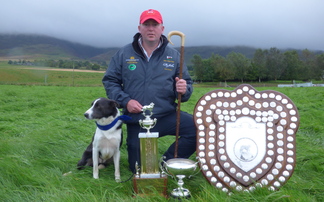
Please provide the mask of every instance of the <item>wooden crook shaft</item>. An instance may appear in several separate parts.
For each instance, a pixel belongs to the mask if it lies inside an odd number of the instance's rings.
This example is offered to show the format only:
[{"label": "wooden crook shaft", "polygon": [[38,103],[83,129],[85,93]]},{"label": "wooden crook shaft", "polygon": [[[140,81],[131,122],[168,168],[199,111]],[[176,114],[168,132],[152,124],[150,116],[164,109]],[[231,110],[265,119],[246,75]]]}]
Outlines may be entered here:
[{"label": "wooden crook shaft", "polygon": [[[182,32],[178,31],[170,31],[168,35],[168,40],[173,46],[173,44],[170,39],[171,39],[171,36],[176,35],[180,36],[181,38],[181,42],[180,59],[180,64],[179,75],[179,79],[182,79],[182,74],[184,59],[184,48],[185,36]],[[182,94],[178,93],[178,102],[177,109],[176,126],[176,134],[175,147],[174,158],[177,158],[178,156],[178,143],[179,135],[180,119],[180,115],[181,99],[181,95]]]}]

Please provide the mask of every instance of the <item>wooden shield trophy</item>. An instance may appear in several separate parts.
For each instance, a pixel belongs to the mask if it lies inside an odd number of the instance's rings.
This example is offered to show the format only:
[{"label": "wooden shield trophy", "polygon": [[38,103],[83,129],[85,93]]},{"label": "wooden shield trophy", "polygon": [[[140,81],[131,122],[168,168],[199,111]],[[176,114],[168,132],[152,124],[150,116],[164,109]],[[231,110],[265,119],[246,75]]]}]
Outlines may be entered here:
[{"label": "wooden shield trophy", "polygon": [[299,117],[297,109],[293,102],[284,94],[274,91],[269,90],[258,92],[251,85],[242,84],[232,91],[226,90],[215,90],[208,93],[201,97],[197,103],[194,112],[194,118],[197,129],[197,154],[201,160],[201,164],[202,172],[205,177],[213,186],[226,192],[233,190],[242,190],[251,191],[258,187],[267,187],[271,190],[276,190],[286,183],[291,176],[294,170],[296,159],[295,135],[299,126]]}]

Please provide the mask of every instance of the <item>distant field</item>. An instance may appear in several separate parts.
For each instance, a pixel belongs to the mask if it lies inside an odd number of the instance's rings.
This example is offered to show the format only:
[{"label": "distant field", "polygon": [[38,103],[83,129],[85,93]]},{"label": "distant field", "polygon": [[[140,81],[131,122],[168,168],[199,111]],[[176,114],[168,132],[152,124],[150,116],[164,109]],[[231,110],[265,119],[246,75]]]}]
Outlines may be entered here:
[{"label": "distant field", "polygon": [[0,84],[5,84],[28,85],[46,85],[69,86],[102,86],[101,80],[103,76],[104,72],[100,71],[79,70],[63,69],[55,69],[44,67],[38,67],[15,65],[9,65],[4,62],[0,62]]},{"label": "distant field", "polygon": [[[104,74],[104,71],[99,71],[72,69],[55,69],[47,67],[22,66],[20,65],[9,65],[8,62],[0,61],[0,84],[29,85],[69,86],[102,86],[101,80]],[[203,83],[196,83],[195,86],[200,87],[226,87],[224,86],[236,87],[242,83],[236,82],[230,82],[226,83],[222,82],[205,82]],[[265,82],[243,82],[249,84],[255,87],[275,87],[279,84],[291,84],[293,81],[269,81]],[[319,83],[323,83],[323,81],[312,81],[314,84]],[[295,81],[298,83],[303,83],[303,81]]]}]

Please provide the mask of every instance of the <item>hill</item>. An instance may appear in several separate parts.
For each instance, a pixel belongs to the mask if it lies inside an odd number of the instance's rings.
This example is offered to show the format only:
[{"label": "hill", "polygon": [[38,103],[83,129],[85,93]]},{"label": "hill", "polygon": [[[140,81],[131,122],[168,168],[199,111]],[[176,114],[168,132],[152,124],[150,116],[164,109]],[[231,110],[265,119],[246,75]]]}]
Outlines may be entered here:
[{"label": "hill", "polygon": [[[99,48],[87,45],[85,45],[42,35],[32,35],[18,34],[14,35],[4,34],[0,34],[0,60],[19,59],[27,59],[31,60],[38,59],[56,59],[54,60],[63,59],[88,60],[101,62],[105,61],[108,62],[113,55],[119,48],[117,47],[103,48]],[[185,47],[185,62],[190,65],[190,61],[193,55],[197,54],[204,58],[208,58],[213,54],[218,54],[224,57],[231,52],[235,52],[243,54],[248,58],[252,58],[257,48],[242,46],[227,47],[225,46],[197,46],[195,47]],[[324,53],[316,51],[315,54],[319,54]],[[174,47],[178,50],[181,48]],[[296,50],[299,52],[302,50]]]},{"label": "hill", "polygon": [[[98,57],[99,55],[112,50],[117,50],[117,48],[98,48],[82,44],[74,43],[68,41],[46,36],[40,35],[25,35],[21,34],[17,35],[8,35],[0,34],[0,58],[16,58],[23,57],[26,59],[36,59],[40,58],[53,59],[90,59],[93,57]],[[100,57],[97,59],[101,59]]]},{"label": "hill", "polygon": [[[216,54],[220,55],[224,57],[231,52],[235,52],[240,53],[244,55],[249,58],[252,58],[256,49],[256,48],[249,47],[245,46],[236,46],[232,47],[220,46],[201,46],[197,47],[185,47],[185,58],[187,59],[191,59],[193,55],[197,54],[198,55],[199,55],[204,59],[210,58],[212,54]],[[175,48],[179,50],[181,49],[177,48]],[[187,63],[189,62],[187,61],[186,61]]]},{"label": "hill", "polygon": [[[40,35],[30,35],[18,34],[16,35],[0,34],[0,57],[3,58],[21,59],[19,58],[30,59],[36,59],[40,58],[49,59],[69,59],[73,58],[78,59],[84,59],[98,61],[109,61],[112,56],[119,48],[98,48],[86,45],[71,42],[51,37]],[[191,59],[194,54],[198,54],[203,58],[209,58],[213,53],[225,56],[232,51],[239,52],[250,58],[254,55],[255,48],[238,46],[236,47],[228,47],[206,46],[201,46],[199,47],[185,47],[185,59],[187,64],[189,64]],[[175,48],[179,50],[181,48]]]}]

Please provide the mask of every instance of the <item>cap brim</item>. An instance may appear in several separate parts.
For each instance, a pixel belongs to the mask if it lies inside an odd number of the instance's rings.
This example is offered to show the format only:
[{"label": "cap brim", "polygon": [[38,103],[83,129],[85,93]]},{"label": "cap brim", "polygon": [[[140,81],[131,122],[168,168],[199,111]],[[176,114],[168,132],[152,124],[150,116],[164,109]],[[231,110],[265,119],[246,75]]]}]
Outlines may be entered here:
[{"label": "cap brim", "polygon": [[157,23],[162,24],[162,20],[156,19],[157,18],[148,17],[147,18],[143,18],[140,22],[140,24],[142,24],[146,21],[150,19],[155,20]]}]

